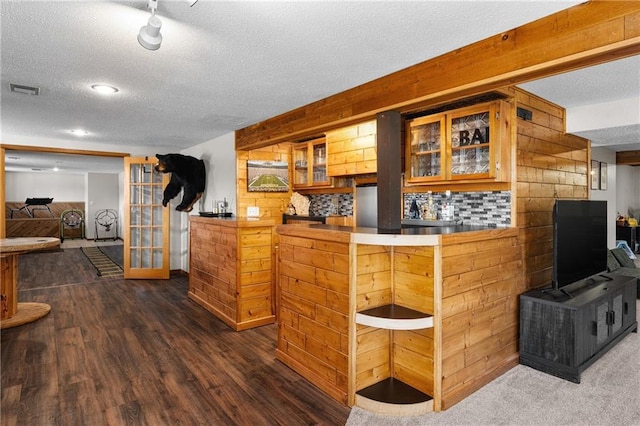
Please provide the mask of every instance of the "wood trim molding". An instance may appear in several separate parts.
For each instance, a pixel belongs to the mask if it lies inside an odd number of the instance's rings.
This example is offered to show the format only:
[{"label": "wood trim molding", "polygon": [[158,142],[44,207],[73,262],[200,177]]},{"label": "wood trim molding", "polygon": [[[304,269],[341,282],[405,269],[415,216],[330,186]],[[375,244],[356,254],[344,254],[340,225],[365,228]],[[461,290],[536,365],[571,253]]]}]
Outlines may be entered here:
[{"label": "wood trim molding", "polygon": [[98,151],[84,150],[61,148],[37,146],[23,145],[14,145],[0,144],[0,147],[6,150],[14,150],[36,152],[41,152],[65,154],[91,155],[95,156],[114,157],[127,157],[131,154],[120,152]]},{"label": "wood trim molding", "polygon": [[616,164],[621,165],[640,166],[640,150],[632,151],[616,152]]},{"label": "wood trim molding", "polygon": [[389,110],[395,110],[402,113],[417,111],[432,105],[479,94],[503,87],[640,54],[640,4],[636,1],[618,1],[592,0],[418,64],[307,105],[236,131],[236,149],[253,149],[287,141],[299,139],[353,123],[373,119],[377,113]]},{"label": "wood trim molding", "polygon": [[[3,146],[0,146],[0,205],[5,206],[6,204],[6,192],[5,169],[5,150]],[[6,223],[5,214],[0,214],[0,239],[6,238]]]}]

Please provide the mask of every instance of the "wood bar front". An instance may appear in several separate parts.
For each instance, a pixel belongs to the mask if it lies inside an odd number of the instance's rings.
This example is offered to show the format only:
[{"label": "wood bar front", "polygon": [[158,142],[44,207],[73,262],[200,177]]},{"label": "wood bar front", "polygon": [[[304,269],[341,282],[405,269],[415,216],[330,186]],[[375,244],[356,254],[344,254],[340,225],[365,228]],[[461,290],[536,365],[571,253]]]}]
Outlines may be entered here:
[{"label": "wood bar front", "polygon": [[[434,398],[431,409],[438,411],[448,408],[518,363],[518,296],[522,291],[522,278],[517,275],[522,265],[517,228],[508,228],[438,232],[437,228],[406,230],[399,234],[378,234],[376,229],[315,225],[280,225],[275,228],[280,236],[278,284],[279,290],[277,357],[286,364],[337,400],[349,405],[358,405],[357,391],[388,378],[397,379]],[[391,330],[356,324],[356,312],[394,303],[433,316],[433,327],[419,330]]]},{"label": "wood bar front", "polygon": [[239,331],[275,322],[275,306],[273,279],[273,236],[274,220],[258,220],[227,218],[213,218],[190,216],[190,263],[188,296],[235,330]]}]

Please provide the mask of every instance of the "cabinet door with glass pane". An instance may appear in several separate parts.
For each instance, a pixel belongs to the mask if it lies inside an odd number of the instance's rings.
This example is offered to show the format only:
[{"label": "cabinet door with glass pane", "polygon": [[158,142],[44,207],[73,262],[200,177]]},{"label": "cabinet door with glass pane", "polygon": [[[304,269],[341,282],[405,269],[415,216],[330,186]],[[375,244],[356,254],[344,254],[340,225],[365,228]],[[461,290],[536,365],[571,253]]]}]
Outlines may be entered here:
[{"label": "cabinet door with glass pane", "polygon": [[324,137],[310,141],[294,144],[292,150],[292,154],[294,166],[293,169],[293,184],[294,188],[307,188],[329,186],[331,185],[331,179],[327,176],[326,147],[326,142]]},{"label": "cabinet door with glass pane", "polygon": [[170,174],[165,174],[155,171],[154,166],[157,161],[155,157],[125,157],[125,195],[124,270],[125,278],[168,279],[170,271],[169,258],[169,227],[170,207],[162,207],[163,191],[170,179]]},{"label": "cabinet door with glass pane", "polygon": [[406,182],[413,183],[443,180],[444,176],[443,163],[446,155],[444,153],[445,117],[444,113],[417,118],[407,121],[406,128],[407,141],[406,146]]},{"label": "cabinet door with glass pane", "polygon": [[447,145],[450,151],[449,161],[447,163],[447,170],[452,180],[490,178],[495,177],[495,148],[496,144],[494,134],[497,129],[497,113],[495,104],[483,104],[483,105],[460,109],[451,112],[447,115],[448,137]]}]

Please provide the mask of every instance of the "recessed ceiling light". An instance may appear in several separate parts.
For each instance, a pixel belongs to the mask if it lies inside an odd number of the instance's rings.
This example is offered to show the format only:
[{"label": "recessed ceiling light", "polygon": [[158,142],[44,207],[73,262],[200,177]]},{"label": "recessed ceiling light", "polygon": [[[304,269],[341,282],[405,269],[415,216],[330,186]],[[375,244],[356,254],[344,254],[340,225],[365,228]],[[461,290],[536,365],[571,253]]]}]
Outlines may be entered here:
[{"label": "recessed ceiling light", "polygon": [[91,88],[101,94],[111,94],[115,93],[119,91],[118,88],[112,86],[99,84],[96,84],[91,86]]},{"label": "recessed ceiling light", "polygon": [[70,130],[69,132],[77,136],[85,136],[89,134],[90,133],[86,131],[81,129],[72,129],[74,130]]},{"label": "recessed ceiling light", "polygon": [[53,170],[54,171],[56,172],[60,170],[59,169],[58,167],[54,167]]}]

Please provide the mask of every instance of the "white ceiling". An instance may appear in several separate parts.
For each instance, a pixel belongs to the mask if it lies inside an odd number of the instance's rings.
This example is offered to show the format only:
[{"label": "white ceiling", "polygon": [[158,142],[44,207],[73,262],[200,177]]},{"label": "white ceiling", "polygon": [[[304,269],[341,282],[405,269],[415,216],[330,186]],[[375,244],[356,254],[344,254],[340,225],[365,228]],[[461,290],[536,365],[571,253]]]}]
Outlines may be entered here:
[{"label": "white ceiling", "polygon": [[[3,143],[30,138],[55,141],[57,145],[104,151],[104,147],[149,146],[150,152],[170,152],[193,146],[471,43],[572,6],[580,1],[342,1],[199,1],[191,8],[188,1],[159,0],[158,15],[162,22],[163,43],[158,51],[147,51],[139,45],[135,37],[148,18],[147,1],[1,1],[1,127]],[[525,85],[527,89],[566,107],[603,101],[603,97],[631,97],[640,93],[638,74],[640,62],[635,58],[616,64],[603,75],[595,67],[582,72],[580,79],[563,75]],[[37,155],[20,152],[20,165],[7,161],[7,169],[23,167],[52,167],[53,162],[73,163],[69,157],[53,160],[49,153],[42,158],[47,164],[36,164]],[[39,97],[9,92],[10,83],[40,87]],[[104,98],[89,88],[99,82],[119,87],[119,93]],[[82,128],[90,134],[79,139],[68,130]],[[87,168],[87,159],[79,157],[76,162]]]}]

